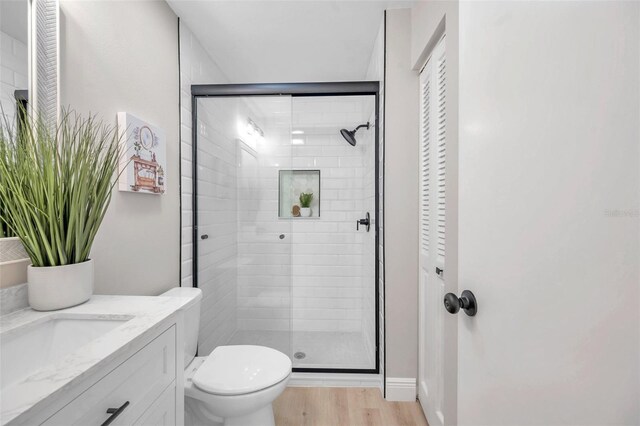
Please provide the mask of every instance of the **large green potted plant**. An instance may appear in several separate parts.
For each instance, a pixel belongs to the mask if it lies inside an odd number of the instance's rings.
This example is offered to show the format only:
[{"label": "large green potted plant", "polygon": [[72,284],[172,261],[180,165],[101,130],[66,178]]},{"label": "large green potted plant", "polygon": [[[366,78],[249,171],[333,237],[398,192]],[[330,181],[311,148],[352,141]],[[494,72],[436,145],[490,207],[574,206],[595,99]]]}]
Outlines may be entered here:
[{"label": "large green potted plant", "polygon": [[91,117],[83,118],[73,113],[64,112],[55,128],[34,118],[27,119],[18,131],[13,131],[4,119],[0,133],[0,196],[3,202],[2,221],[22,242],[31,262],[27,272],[29,304],[35,310],[56,310],[80,304],[89,300],[93,292],[94,269],[90,254],[92,244],[109,205],[120,158],[120,139],[117,129]]}]

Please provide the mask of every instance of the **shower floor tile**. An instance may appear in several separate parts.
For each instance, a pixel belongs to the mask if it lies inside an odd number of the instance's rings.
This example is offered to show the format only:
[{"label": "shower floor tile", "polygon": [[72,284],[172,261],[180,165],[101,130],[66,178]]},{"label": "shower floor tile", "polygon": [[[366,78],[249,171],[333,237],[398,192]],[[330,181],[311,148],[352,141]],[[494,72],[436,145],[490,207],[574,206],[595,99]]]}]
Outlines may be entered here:
[{"label": "shower floor tile", "polygon": [[[362,333],[352,332],[299,332],[238,330],[229,341],[230,345],[247,344],[260,345],[274,348],[286,354],[292,359],[294,368],[328,368],[351,369],[375,369],[374,359],[375,355],[373,347],[367,350]],[[302,359],[294,359],[294,353],[303,352],[306,356]]]}]

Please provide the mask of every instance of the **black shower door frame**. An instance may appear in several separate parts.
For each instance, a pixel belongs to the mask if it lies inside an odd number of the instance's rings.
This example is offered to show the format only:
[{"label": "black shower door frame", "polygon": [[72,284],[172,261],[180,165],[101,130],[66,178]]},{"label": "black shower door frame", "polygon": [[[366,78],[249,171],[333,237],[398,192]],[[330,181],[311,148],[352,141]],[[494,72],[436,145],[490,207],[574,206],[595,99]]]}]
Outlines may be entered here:
[{"label": "black shower door frame", "polygon": [[198,287],[198,234],[197,155],[198,151],[197,102],[199,98],[227,97],[274,96],[309,97],[350,96],[375,96],[375,210],[374,214],[375,222],[375,281],[374,285],[375,293],[375,369],[311,368],[293,368],[293,372],[318,373],[345,373],[380,374],[380,329],[379,319],[380,313],[379,284],[380,280],[379,245],[380,232],[379,219],[381,209],[379,192],[380,166],[379,138],[380,134],[379,122],[380,104],[380,85],[378,81],[356,81],[352,82],[283,83],[247,84],[215,84],[191,85],[192,128],[192,242],[193,287]]}]

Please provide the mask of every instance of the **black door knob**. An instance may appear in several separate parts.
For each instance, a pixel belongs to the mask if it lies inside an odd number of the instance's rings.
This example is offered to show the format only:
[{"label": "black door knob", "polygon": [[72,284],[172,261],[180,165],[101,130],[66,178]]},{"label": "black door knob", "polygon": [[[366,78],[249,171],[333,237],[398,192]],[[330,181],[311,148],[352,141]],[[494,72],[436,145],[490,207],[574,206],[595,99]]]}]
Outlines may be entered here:
[{"label": "black door knob", "polygon": [[444,305],[446,309],[449,313],[454,314],[458,313],[460,309],[463,309],[468,316],[475,316],[477,312],[477,302],[475,296],[470,290],[466,290],[462,292],[460,299],[455,294],[451,293],[447,293],[444,298]]}]

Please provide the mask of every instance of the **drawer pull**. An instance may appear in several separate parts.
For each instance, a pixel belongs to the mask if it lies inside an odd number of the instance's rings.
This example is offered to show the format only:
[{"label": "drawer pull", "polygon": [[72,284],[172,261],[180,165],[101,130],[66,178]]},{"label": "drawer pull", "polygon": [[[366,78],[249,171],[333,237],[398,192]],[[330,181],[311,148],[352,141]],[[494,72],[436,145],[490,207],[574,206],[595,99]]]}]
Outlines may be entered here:
[{"label": "drawer pull", "polygon": [[111,416],[100,426],[107,426],[113,422],[126,408],[130,403],[127,400],[123,405],[118,408],[108,408],[106,412],[107,414],[111,414]]}]

